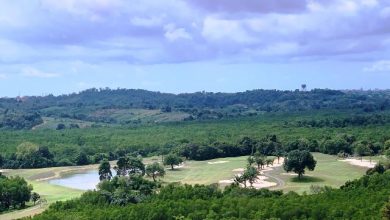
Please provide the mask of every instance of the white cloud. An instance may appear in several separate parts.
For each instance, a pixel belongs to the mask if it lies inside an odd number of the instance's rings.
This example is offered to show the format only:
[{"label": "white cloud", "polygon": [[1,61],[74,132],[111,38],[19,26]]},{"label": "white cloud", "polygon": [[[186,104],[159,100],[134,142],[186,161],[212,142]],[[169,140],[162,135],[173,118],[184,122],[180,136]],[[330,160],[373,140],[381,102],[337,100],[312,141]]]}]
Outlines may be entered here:
[{"label": "white cloud", "polygon": [[57,73],[44,72],[34,68],[30,67],[25,67],[27,68],[22,69],[22,75],[27,77],[44,78],[51,78],[60,77],[61,75]]},{"label": "white cloud", "polygon": [[166,31],[164,35],[167,40],[168,38],[168,41],[172,42],[176,41],[180,39],[185,39],[189,40],[192,39],[191,35],[183,28],[176,28],[174,24],[169,24],[164,27],[165,31]]},{"label": "white cloud", "polygon": [[[278,60],[317,57],[330,58],[337,56],[355,56],[370,57],[371,53],[388,53],[390,49],[390,44],[384,44],[389,33],[390,0],[323,0],[319,1],[309,0],[268,0],[263,3],[251,0],[166,0],[162,1],[150,0],[137,0],[131,1],[119,0],[31,0],[22,3],[0,3],[0,7],[10,11],[5,15],[0,14],[0,48],[6,48],[0,51],[0,63],[17,63],[21,65],[35,65],[30,63],[52,60],[79,60],[89,63],[112,61],[149,64],[221,59],[233,60],[238,56],[250,55],[252,60],[263,60],[269,56]],[[8,20],[14,20],[23,25],[7,25]],[[384,54],[379,54],[375,57],[385,57]],[[291,57],[283,56],[290,53]],[[17,9],[21,12],[14,13]]]},{"label": "white cloud", "polygon": [[369,72],[390,72],[390,60],[382,60],[374,62],[371,66],[364,68],[364,71]]}]

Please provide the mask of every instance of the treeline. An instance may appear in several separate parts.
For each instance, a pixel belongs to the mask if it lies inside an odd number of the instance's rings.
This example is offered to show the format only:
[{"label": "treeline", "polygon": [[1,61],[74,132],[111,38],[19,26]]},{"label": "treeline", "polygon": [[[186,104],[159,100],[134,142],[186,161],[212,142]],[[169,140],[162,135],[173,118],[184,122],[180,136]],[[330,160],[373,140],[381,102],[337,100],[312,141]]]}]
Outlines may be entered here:
[{"label": "treeline", "polygon": [[378,114],[371,114],[369,115],[356,115],[351,117],[341,118],[337,118],[331,119],[327,118],[318,120],[319,119],[304,120],[300,120],[295,123],[299,127],[313,127],[317,128],[328,127],[341,128],[351,126],[357,126],[380,125],[384,125],[390,123],[390,115]]},{"label": "treeline", "polygon": [[63,202],[58,202],[52,205],[43,214],[33,217],[38,220],[69,219],[101,219],[103,215],[105,219],[148,219],[152,220],[197,219],[279,219],[283,220],[294,219],[389,219],[389,207],[388,203],[390,192],[390,171],[386,172],[374,172],[359,179],[347,183],[339,189],[333,189],[328,187],[316,188],[311,195],[299,195],[293,192],[283,194],[279,191],[260,190],[239,188],[235,185],[229,186],[223,192],[215,185],[206,186],[202,185],[193,186],[172,184],[161,188],[158,193],[146,194],[144,199],[124,204],[117,204],[110,202],[112,197],[104,190],[90,191],[82,195],[79,199]]},{"label": "treeline", "polygon": [[9,177],[9,178],[5,176],[0,173],[0,213],[7,210],[11,209],[24,208],[27,202],[31,199],[35,202],[39,199],[39,195],[32,192],[33,187],[26,182],[23,178],[17,176],[15,177]]},{"label": "treeline", "polygon": [[44,146],[39,146],[33,143],[25,142],[18,146],[16,152],[9,155],[4,156],[0,153],[0,167],[5,168],[11,169],[30,168],[40,168],[58,166],[64,166],[85,165],[93,163],[97,163],[106,158],[112,160],[116,159],[117,157],[103,154],[97,154],[93,156],[88,156],[85,152],[79,151],[74,157],[73,155],[66,157],[57,157],[50,151],[48,147]]},{"label": "treeline", "polygon": [[108,88],[100,89],[93,88],[81,92],[67,95],[55,96],[51,95],[42,97],[36,96],[17,98],[0,98],[0,109],[11,109],[26,112],[37,112],[44,116],[51,117],[68,118],[98,122],[111,123],[124,123],[118,118],[95,114],[98,110],[115,109],[148,109],[161,110],[161,112],[183,112],[191,114],[186,120],[219,119],[247,115],[254,115],[266,112],[287,112],[317,110],[322,109],[354,110],[364,112],[386,111],[390,109],[390,91],[343,91],[324,89],[316,89],[307,91],[254,90],[235,93],[219,93],[203,92],[180,94],[172,94],[130,89],[119,89],[113,90]]},{"label": "treeline", "polygon": [[363,140],[358,140],[355,136],[343,134],[332,137],[326,137],[322,139],[312,139],[300,138],[283,143],[278,139],[276,135],[268,135],[264,138],[260,139],[254,139],[246,136],[235,145],[216,142],[211,145],[184,144],[173,149],[172,152],[179,154],[187,159],[196,160],[207,160],[222,157],[231,157],[247,155],[252,155],[257,152],[263,155],[281,156],[293,150],[304,150],[312,152],[318,152],[335,155],[339,154],[339,155],[344,157],[350,155],[363,156],[367,156],[379,154],[390,154],[390,140],[383,142],[374,142]]},{"label": "treeline", "polygon": [[101,162],[103,160],[116,160],[122,157],[129,156],[139,156],[162,155],[175,154],[190,160],[207,160],[217,158],[250,155],[257,153],[264,155],[280,157],[294,150],[304,150],[312,152],[319,152],[327,154],[338,155],[344,157],[352,155],[359,156],[371,156],[379,154],[383,154],[390,155],[390,139],[382,142],[359,139],[353,135],[343,134],[342,135],[328,136],[319,139],[313,138],[297,138],[283,142],[275,135],[267,135],[260,139],[245,137],[241,139],[235,144],[216,142],[209,144],[196,144],[187,140],[181,142],[176,144],[166,145],[160,148],[142,148],[137,150],[122,148],[118,148],[114,150],[109,150],[104,153],[99,153],[82,149],[72,149],[64,148],[61,153],[55,153],[51,151],[45,146],[40,146],[29,142],[25,142],[18,146],[15,153],[7,154],[0,154],[0,167],[5,168],[38,168],[56,166],[63,166],[84,165]]}]

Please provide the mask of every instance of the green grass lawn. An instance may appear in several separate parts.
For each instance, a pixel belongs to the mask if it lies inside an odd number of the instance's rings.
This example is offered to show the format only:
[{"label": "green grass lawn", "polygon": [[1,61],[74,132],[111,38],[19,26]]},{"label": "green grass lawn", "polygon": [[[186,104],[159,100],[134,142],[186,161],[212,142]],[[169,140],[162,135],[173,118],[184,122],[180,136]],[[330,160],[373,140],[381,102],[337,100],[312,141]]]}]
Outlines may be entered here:
[{"label": "green grass lawn", "polygon": [[299,182],[296,176],[286,175],[285,171],[281,168],[276,169],[273,171],[269,172],[269,174],[278,178],[279,178],[285,182],[285,186],[281,187],[277,187],[274,189],[281,189],[286,192],[289,191],[294,191],[300,193],[306,192],[310,193],[310,187],[313,185],[322,186],[339,187],[349,180],[352,180],[360,177],[365,174],[367,168],[360,167],[351,165],[345,162],[338,161],[337,157],[329,155],[318,153],[313,153],[313,155],[317,161],[317,165],[314,171],[307,171],[303,179]]},{"label": "green grass lawn", "polygon": [[[6,175],[11,176],[15,176],[17,175],[25,178],[33,187],[33,191],[39,193],[46,202],[21,210],[11,212],[0,215],[0,220],[8,220],[21,218],[41,213],[52,203],[59,201],[63,201],[79,197],[83,192],[83,191],[60,186],[50,184],[46,181],[36,181],[39,179],[49,177],[65,170],[70,169],[66,167],[57,167],[55,168],[31,169],[7,170]],[[91,168],[94,166],[90,166]]]},{"label": "green grass lawn", "polygon": [[[268,175],[273,176],[268,181],[274,182],[278,179],[284,182],[283,186],[274,187],[273,189],[280,189],[286,192],[289,191],[294,191],[299,193],[310,192],[311,185],[339,187],[349,180],[352,180],[361,177],[367,169],[360,167],[351,165],[345,162],[338,161],[337,157],[319,153],[312,153],[317,161],[317,165],[314,171],[307,171],[305,177],[299,182],[296,176],[286,174],[282,167],[276,168],[272,171],[267,172]],[[190,184],[208,184],[217,183],[221,180],[233,179],[235,172],[232,170],[239,168],[245,168],[247,156],[243,157],[225,158],[221,158],[208,161],[187,161],[183,167],[173,171],[167,169],[167,173],[163,180],[165,182],[180,182]],[[225,163],[209,164],[209,162],[217,162],[219,161],[228,161]]]}]

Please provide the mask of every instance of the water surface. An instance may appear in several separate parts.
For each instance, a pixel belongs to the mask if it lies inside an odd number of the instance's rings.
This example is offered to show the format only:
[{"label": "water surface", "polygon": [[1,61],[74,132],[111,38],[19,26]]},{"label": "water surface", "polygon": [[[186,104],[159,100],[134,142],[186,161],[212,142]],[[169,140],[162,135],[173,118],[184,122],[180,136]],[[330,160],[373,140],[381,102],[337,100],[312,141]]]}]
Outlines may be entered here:
[{"label": "water surface", "polygon": [[68,175],[58,179],[54,179],[49,181],[50,184],[58,185],[70,188],[84,190],[91,190],[96,189],[96,186],[99,182],[99,178],[98,171],[96,170],[88,170],[88,171],[81,173],[74,174]]}]

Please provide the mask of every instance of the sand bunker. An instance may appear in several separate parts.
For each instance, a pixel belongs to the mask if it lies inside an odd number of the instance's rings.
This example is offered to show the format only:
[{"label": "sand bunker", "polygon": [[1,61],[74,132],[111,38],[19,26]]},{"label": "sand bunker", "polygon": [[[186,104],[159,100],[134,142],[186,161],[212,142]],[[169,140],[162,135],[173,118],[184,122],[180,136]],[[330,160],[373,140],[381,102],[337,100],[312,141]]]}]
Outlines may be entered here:
[{"label": "sand bunker", "polygon": [[219,184],[230,184],[234,183],[234,180],[232,179],[230,180],[221,180],[220,179]]},{"label": "sand bunker", "polygon": [[[277,183],[273,182],[265,181],[269,179],[268,177],[264,176],[264,172],[272,171],[274,168],[282,166],[284,161],[284,158],[279,158],[279,164],[277,159],[275,159],[273,165],[265,166],[263,168],[260,172],[261,175],[257,176],[257,180],[253,183],[252,187],[257,189],[273,187],[273,186],[277,186]],[[218,182],[221,184],[230,184],[234,183],[234,179],[229,179],[231,180],[222,180]],[[238,168],[231,171],[236,172],[240,172],[236,175],[240,176],[246,170],[243,168]],[[248,182],[246,183],[247,187],[250,187],[250,183]],[[240,184],[241,187],[244,187],[244,184]]]},{"label": "sand bunker", "polygon": [[230,162],[228,161],[217,161],[215,162],[209,162],[207,163],[212,165],[215,164],[221,164]]},{"label": "sand bunker", "polygon": [[174,165],[174,169],[179,169],[185,167],[185,163],[182,163],[178,165]]},{"label": "sand bunker", "polygon": [[[269,177],[259,175],[257,180],[253,183],[252,188],[259,189],[263,188],[267,188],[272,187],[277,185],[277,183],[266,181],[268,178]],[[232,179],[228,180],[223,180],[219,181],[219,184],[230,184],[234,183],[234,180]],[[250,184],[248,180],[246,184],[247,186],[248,189],[250,186]],[[245,187],[245,185],[244,184],[240,184],[240,187]]]},{"label": "sand bunker", "polygon": [[362,167],[370,168],[374,168],[377,163],[375,162],[371,162],[367,160],[354,159],[348,158],[350,159],[340,160],[340,161],[349,163],[349,164]]},{"label": "sand bunker", "polygon": [[238,168],[231,171],[235,172],[243,172],[246,170],[243,168]]},{"label": "sand bunker", "polygon": [[298,176],[298,174],[294,173],[282,173],[279,175],[292,176]]}]

